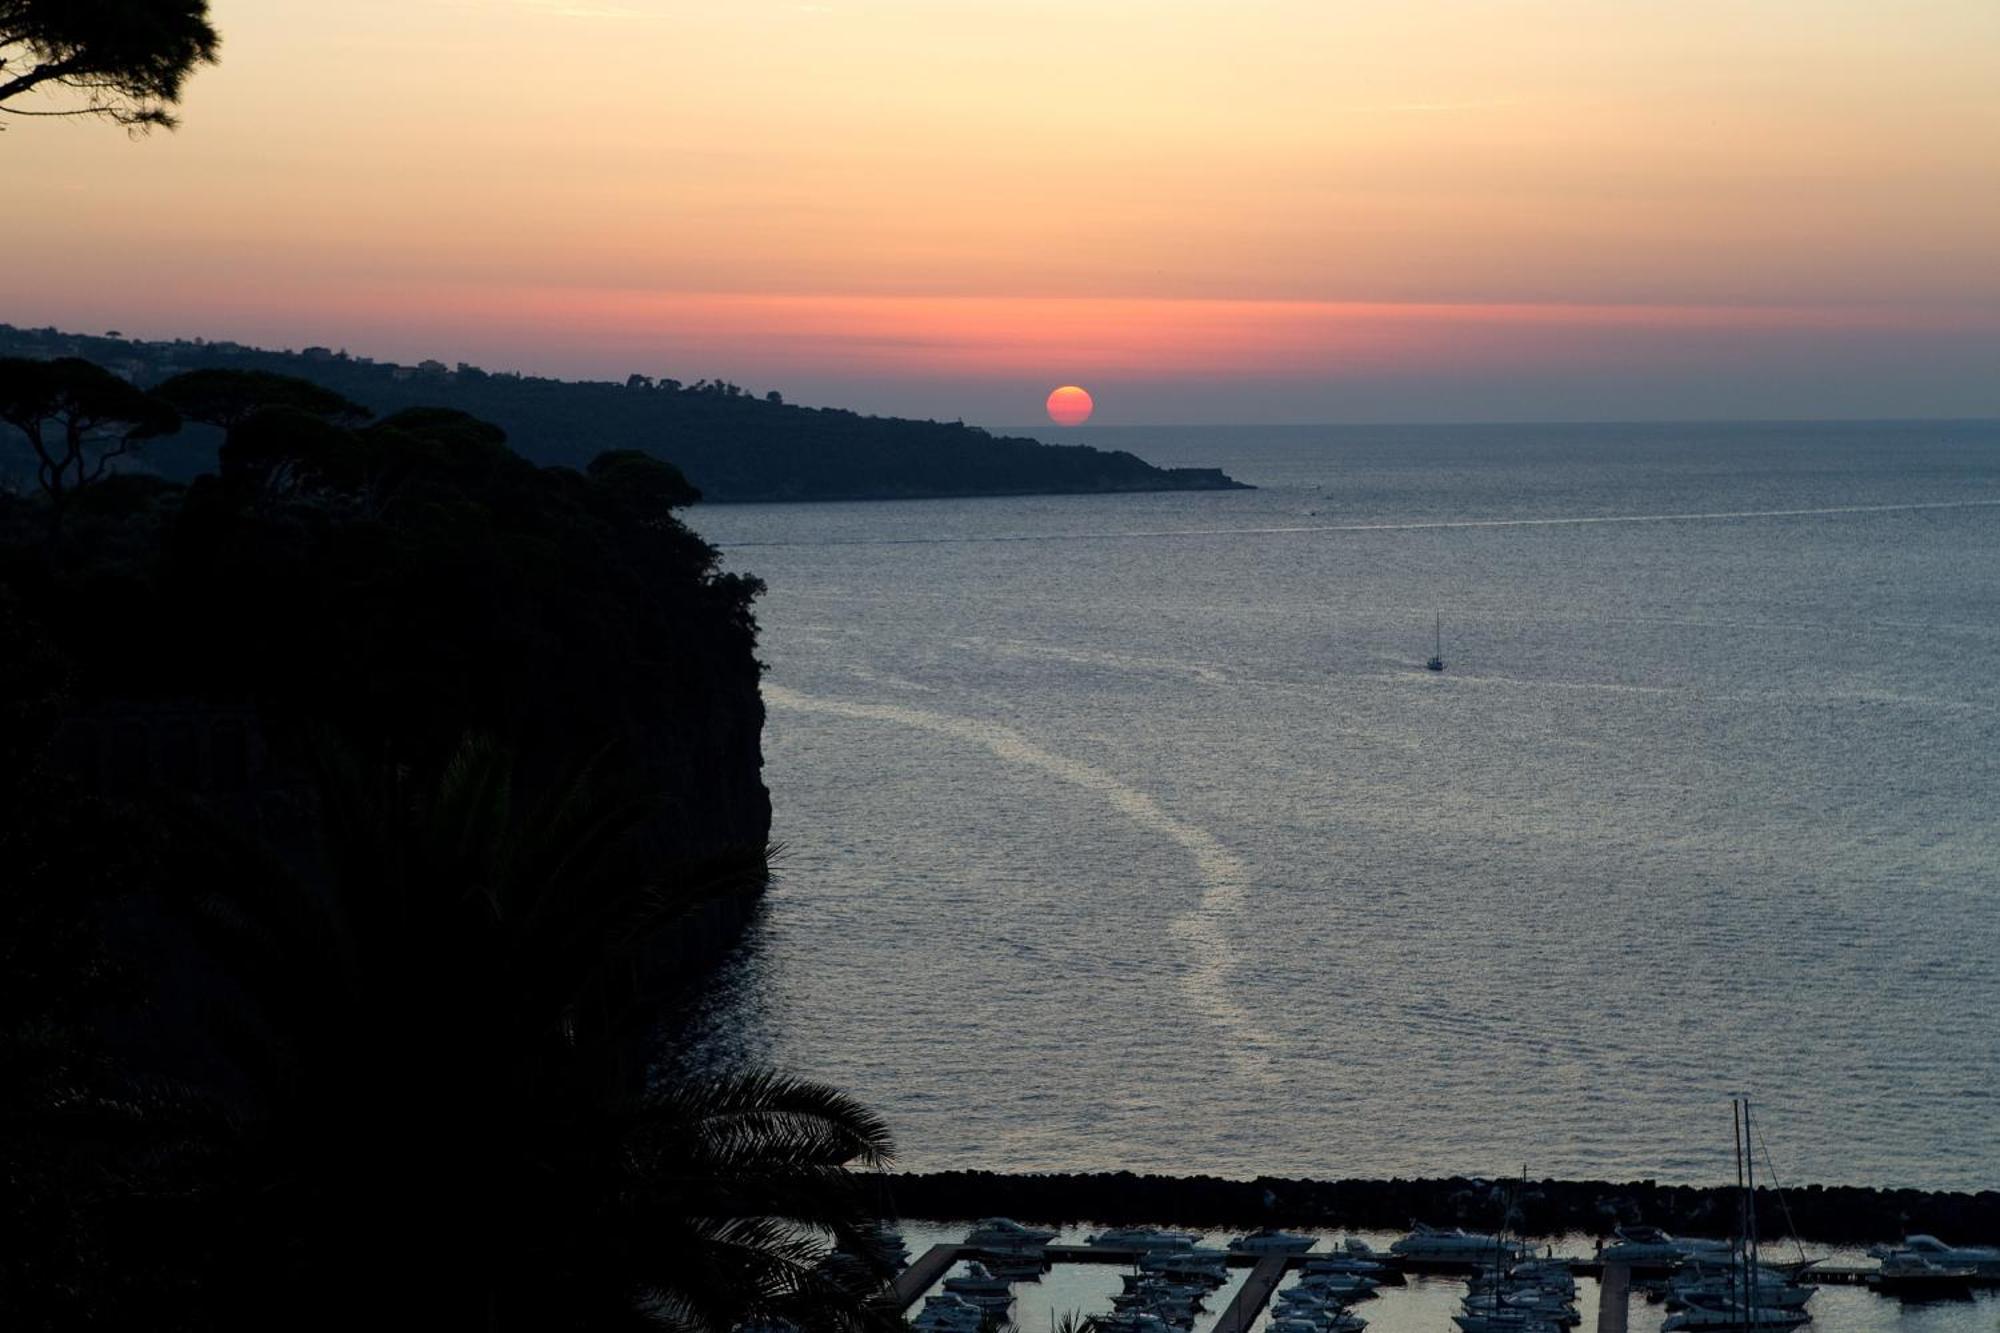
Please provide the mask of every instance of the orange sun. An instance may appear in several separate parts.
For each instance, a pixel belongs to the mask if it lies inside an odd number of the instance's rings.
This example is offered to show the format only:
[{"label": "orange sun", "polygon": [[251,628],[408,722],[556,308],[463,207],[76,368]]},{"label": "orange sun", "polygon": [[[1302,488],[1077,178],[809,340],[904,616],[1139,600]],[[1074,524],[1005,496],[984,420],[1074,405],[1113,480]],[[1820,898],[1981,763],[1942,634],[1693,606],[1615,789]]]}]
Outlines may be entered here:
[{"label": "orange sun", "polygon": [[1094,409],[1093,398],[1084,388],[1067,384],[1052,391],[1046,401],[1046,409],[1049,416],[1055,423],[1064,426],[1080,425],[1089,419]]}]

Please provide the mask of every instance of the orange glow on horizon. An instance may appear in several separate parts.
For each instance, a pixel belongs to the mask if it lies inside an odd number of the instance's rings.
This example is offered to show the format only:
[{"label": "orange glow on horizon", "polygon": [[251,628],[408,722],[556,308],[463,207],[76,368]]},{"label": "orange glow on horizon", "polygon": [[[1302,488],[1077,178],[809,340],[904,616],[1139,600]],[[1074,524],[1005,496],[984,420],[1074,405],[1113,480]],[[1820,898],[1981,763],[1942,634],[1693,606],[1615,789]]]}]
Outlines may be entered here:
[{"label": "orange glow on horizon", "polygon": [[[1653,383],[1699,361],[1840,384],[1871,364],[1906,386],[1881,406],[1922,406],[1938,388],[1989,411],[2000,317],[2000,181],[1990,149],[2000,125],[2000,7],[1989,0],[1929,0],[1918,6],[1693,0],[1667,7],[1538,0],[1530,8],[1460,0],[1421,6],[1102,0],[750,0],[710,7],[651,0],[358,0],[347,6],[212,0],[225,56],[190,83],[181,131],[135,140],[71,122],[21,121],[5,135],[7,162],[49,205],[16,211],[0,229],[0,319],[349,346],[365,354],[784,384],[812,378],[838,403],[841,384],[998,385],[1020,404],[1060,377],[1118,389],[1118,417],[1145,410],[1130,385],[1258,379],[1299,385],[1545,370],[1575,383]],[[494,99],[491,69],[536,69],[534,99]]]}]

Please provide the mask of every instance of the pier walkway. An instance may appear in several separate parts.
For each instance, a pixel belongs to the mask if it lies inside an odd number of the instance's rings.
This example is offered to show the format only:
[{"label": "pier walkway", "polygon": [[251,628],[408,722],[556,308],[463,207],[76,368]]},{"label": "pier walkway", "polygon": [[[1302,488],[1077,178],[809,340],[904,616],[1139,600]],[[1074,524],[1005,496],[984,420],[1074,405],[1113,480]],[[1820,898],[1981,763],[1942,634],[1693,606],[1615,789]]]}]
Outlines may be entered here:
[{"label": "pier walkway", "polygon": [[1631,1272],[1629,1265],[1618,1263],[1603,1264],[1600,1283],[1597,1333],[1626,1333],[1628,1321]]},{"label": "pier walkway", "polygon": [[1213,1333],[1247,1333],[1285,1275],[1292,1255],[1279,1253],[1264,1255],[1258,1258],[1243,1285],[1218,1318]]},{"label": "pier walkway", "polygon": [[950,1244],[939,1244],[932,1247],[896,1278],[891,1289],[893,1301],[898,1312],[905,1311],[942,1278],[968,1247]]}]

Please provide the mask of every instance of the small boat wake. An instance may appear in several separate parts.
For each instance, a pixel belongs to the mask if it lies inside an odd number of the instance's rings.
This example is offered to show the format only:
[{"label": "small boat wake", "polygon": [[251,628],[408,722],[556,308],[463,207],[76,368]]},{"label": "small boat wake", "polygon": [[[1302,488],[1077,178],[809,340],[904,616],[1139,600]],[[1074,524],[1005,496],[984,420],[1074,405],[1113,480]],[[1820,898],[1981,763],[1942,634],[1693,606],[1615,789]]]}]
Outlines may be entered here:
[{"label": "small boat wake", "polygon": [[2000,498],[1787,508],[1557,516],[1517,518],[1416,519],[1330,524],[1271,524],[1254,526],[1150,529],[1119,529],[1034,533],[949,534],[879,537],[721,541],[714,544],[723,549],[855,546],[915,546],[1249,536],[1430,531],[1713,522],[1852,516],[2000,508]]},{"label": "small boat wake", "polygon": [[765,682],[763,699],[770,708],[906,726],[979,746],[1003,762],[1029,768],[1099,796],[1136,825],[1176,843],[1192,857],[1203,887],[1196,902],[1170,919],[1168,931],[1183,950],[1187,967],[1180,981],[1190,1003],[1222,1032],[1226,1053],[1238,1077],[1275,1082],[1270,1053],[1277,1043],[1235,996],[1237,955],[1229,929],[1245,906],[1249,876],[1246,864],[1209,831],[1168,813],[1154,798],[1090,764],[1053,752],[996,723],[904,706],[824,699]]}]

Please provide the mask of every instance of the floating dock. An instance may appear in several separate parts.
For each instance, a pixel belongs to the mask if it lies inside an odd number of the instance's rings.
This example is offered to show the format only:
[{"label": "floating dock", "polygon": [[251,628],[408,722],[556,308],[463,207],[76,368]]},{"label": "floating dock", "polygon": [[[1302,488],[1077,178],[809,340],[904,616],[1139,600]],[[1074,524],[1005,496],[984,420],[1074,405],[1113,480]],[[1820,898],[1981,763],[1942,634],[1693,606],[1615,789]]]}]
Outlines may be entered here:
[{"label": "floating dock", "polygon": [[1214,1333],[1247,1333],[1268,1302],[1287,1271],[1292,1255],[1280,1253],[1258,1257],[1244,1284],[1221,1314],[1214,1328]]},{"label": "floating dock", "polygon": [[932,1247],[895,1279],[891,1289],[892,1299],[898,1312],[905,1311],[942,1278],[962,1255],[978,1253],[969,1246],[940,1244]]},{"label": "floating dock", "polygon": [[1601,1265],[1597,1333],[1626,1333],[1628,1324],[1631,1270],[1627,1264],[1613,1263]]}]

